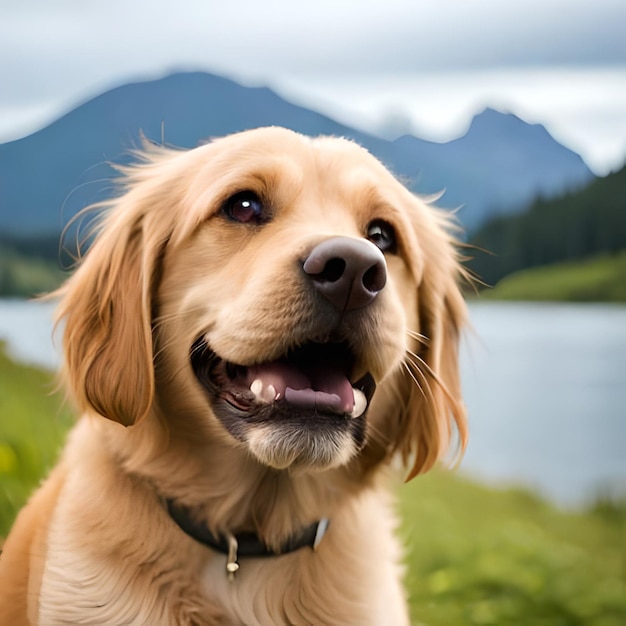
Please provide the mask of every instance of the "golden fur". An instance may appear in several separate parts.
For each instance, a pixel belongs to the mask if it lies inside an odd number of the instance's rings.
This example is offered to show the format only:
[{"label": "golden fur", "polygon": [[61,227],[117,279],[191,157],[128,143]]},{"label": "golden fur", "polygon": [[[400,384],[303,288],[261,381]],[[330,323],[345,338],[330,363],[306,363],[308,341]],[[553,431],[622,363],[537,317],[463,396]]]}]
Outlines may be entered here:
[{"label": "golden fur", "polygon": [[[466,316],[458,282],[463,273],[445,215],[413,196],[369,153],[349,141],[332,138],[311,139],[283,129],[268,128],[232,135],[187,152],[151,147],[142,156],[142,163],[126,170],[123,193],[109,205],[89,253],[60,291],[59,319],[64,321],[65,379],[82,416],[73,430],[58,466],[18,517],[0,560],[0,614],[12,624],[92,623],[105,624],[402,624],[408,621],[388,486],[391,460],[396,455],[408,466],[409,478],[430,468],[448,448],[454,424],[462,447],[466,430],[457,366],[458,337]],[[373,303],[337,321],[356,353],[355,373],[371,372],[378,385],[367,415],[365,446],[345,445],[336,450],[314,434],[297,455],[270,422],[243,441],[234,438],[218,421],[190,365],[190,346],[201,335],[219,357],[245,366],[273,359],[310,338],[333,330],[321,329],[320,300],[304,290],[300,260],[319,242],[334,236],[364,239],[368,223],[381,219],[395,228],[398,250],[386,253],[387,283]],[[304,548],[283,556],[243,560],[235,581],[229,582],[224,571],[225,558],[182,532],[168,515],[163,499],[173,498],[189,507],[217,534],[253,530],[271,546],[278,546],[286,536],[322,517],[330,518],[330,528],[316,551]],[[228,196],[251,189],[268,202],[272,218],[259,227],[226,219],[220,210]]]}]

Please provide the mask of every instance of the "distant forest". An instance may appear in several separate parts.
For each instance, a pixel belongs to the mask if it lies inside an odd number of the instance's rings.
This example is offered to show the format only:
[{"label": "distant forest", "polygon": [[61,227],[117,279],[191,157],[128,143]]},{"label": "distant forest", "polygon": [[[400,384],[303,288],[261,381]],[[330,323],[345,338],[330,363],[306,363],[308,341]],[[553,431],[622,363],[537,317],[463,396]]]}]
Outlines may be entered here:
[{"label": "distant forest", "polygon": [[504,217],[497,217],[484,224],[471,238],[469,242],[474,248],[469,253],[473,258],[467,263],[480,279],[489,285],[495,285],[504,277],[519,270],[552,264],[564,261],[580,260],[603,254],[611,254],[626,250],[626,166],[620,170],[605,177],[596,179],[583,189],[549,200],[539,198],[524,212]]}]

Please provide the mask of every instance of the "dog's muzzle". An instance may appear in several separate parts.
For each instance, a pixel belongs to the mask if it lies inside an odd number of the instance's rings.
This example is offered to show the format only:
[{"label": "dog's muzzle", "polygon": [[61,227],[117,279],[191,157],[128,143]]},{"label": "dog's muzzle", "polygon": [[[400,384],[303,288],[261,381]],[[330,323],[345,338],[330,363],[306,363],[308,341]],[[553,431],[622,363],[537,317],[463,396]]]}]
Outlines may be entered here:
[{"label": "dog's muzzle", "polygon": [[307,434],[321,441],[340,441],[340,433],[348,434],[358,450],[365,443],[365,416],[376,387],[373,376],[362,368],[368,335],[362,325],[367,317],[364,310],[373,303],[386,285],[387,269],[384,256],[379,248],[368,240],[346,237],[332,237],[317,243],[300,262],[304,288],[311,296],[311,306],[319,307],[318,326],[315,336],[298,336],[297,319],[292,334],[294,347],[271,361],[241,364],[226,360],[213,351],[205,335],[199,336],[191,347],[190,358],[195,375],[207,393],[216,416],[234,437],[246,442],[252,428],[265,425],[283,429],[284,437],[293,437],[295,433]]}]

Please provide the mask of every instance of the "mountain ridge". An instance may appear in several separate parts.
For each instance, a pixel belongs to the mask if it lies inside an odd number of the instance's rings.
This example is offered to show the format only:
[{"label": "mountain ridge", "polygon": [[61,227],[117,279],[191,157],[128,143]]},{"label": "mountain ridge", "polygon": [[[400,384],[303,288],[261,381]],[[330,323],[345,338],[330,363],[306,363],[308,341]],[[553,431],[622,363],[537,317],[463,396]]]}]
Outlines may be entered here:
[{"label": "mountain ridge", "polygon": [[[111,194],[113,171],[106,162],[128,163],[130,150],[139,146],[141,132],[150,140],[189,149],[210,138],[258,126],[281,125],[308,135],[339,135],[355,140],[379,158],[417,193],[428,195],[447,189],[439,204],[446,208],[464,207],[459,216],[465,228],[472,231],[492,215],[519,210],[537,195],[555,195],[564,189],[580,187],[594,177],[579,155],[557,143],[548,133],[533,141],[523,131],[533,127],[516,116],[487,108],[473,119],[465,136],[440,144],[409,135],[390,141],[340,123],[323,114],[286,101],[268,87],[244,87],[227,78],[201,72],[178,72],[164,77],[117,86],[84,102],[35,133],[0,145],[0,230],[16,234],[58,232],[78,210]],[[512,124],[521,124],[516,132]]]}]

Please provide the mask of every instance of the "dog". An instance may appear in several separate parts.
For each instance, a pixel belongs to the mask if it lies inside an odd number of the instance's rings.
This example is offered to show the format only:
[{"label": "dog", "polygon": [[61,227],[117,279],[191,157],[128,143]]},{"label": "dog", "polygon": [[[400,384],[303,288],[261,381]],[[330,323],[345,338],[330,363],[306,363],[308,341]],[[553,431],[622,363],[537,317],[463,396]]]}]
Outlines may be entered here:
[{"label": "dog", "polygon": [[400,465],[408,480],[432,467],[454,443],[461,454],[468,434],[457,363],[459,337],[467,319],[461,285],[464,275],[453,223],[449,215],[412,195],[373,155],[349,140],[326,137],[311,138],[273,126],[220,138],[188,151],[147,145],[135,165],[124,167],[120,193],[103,210],[91,248],[59,291],[58,319],[63,321],[64,380],[80,415],[58,464],[18,516],[0,558],[0,614],[6,624],[406,624],[410,620],[402,580],[402,550],[394,537],[393,486]]}]

